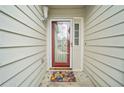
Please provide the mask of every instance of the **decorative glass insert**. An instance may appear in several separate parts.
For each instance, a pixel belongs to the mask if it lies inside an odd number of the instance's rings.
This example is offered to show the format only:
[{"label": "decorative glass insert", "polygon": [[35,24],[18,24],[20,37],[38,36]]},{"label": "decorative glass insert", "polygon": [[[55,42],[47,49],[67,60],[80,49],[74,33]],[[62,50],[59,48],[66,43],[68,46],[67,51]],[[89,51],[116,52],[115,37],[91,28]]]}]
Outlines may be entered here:
[{"label": "decorative glass insert", "polygon": [[79,24],[75,24],[74,27],[75,32],[74,35],[74,41],[75,45],[79,45]]},{"label": "decorative glass insert", "polygon": [[67,62],[68,50],[68,45],[70,38],[70,31],[69,33],[70,29],[70,22],[57,22],[56,26],[55,35],[55,42],[54,40],[55,44],[55,62],[58,63],[66,63]]}]

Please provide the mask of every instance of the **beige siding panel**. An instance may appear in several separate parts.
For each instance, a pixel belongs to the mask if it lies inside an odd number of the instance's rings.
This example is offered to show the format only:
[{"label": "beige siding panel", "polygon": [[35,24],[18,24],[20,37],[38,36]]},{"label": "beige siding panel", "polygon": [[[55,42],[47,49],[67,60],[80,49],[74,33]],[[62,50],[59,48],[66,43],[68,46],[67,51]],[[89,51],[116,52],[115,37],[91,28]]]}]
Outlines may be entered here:
[{"label": "beige siding panel", "polygon": [[[123,32],[124,26],[124,6],[101,6],[96,12],[92,13],[89,18],[85,18],[87,19],[87,22],[85,22],[85,45],[85,68],[86,72],[88,72],[89,76],[96,86],[124,86],[124,45],[124,30]],[[90,8],[94,8],[99,6],[91,6],[93,7],[87,8],[89,7],[85,8],[88,10],[92,10],[91,12],[94,10]],[[90,14],[85,14],[88,15]]]},{"label": "beige siding panel", "polygon": [[[22,10],[22,14],[23,13],[28,17],[35,23],[44,30],[45,30],[47,29],[43,27],[45,26],[44,25],[42,21],[37,18],[36,14],[34,14],[34,12],[28,7],[30,6],[23,6],[19,5],[14,7],[18,8],[21,12]],[[43,18],[42,17],[42,19],[43,19]],[[44,32],[45,32],[46,31],[44,31]]]},{"label": "beige siding panel", "polygon": [[[104,22],[98,24],[100,25],[97,25],[86,31],[87,35],[88,34],[92,32],[93,32],[107,28],[116,24],[118,24],[124,21],[124,17],[123,14],[124,16],[124,11],[120,12],[114,16],[110,18],[109,19],[104,21]],[[121,16],[121,17],[120,18],[120,16]]]},{"label": "beige siding panel", "polygon": [[[24,71],[16,76],[12,79],[5,83],[4,86],[19,86],[30,74],[40,68],[41,68],[41,60],[40,60],[36,62]],[[29,72],[31,73],[28,73]],[[21,78],[21,79],[20,80],[20,78]],[[15,83],[15,81],[16,81],[16,82]]]},{"label": "beige siding panel", "polygon": [[[118,86],[122,86],[115,81],[116,80],[111,79],[111,77],[110,77],[104,73],[102,72],[98,69],[89,63],[87,63],[88,68],[87,66],[87,68],[91,71],[93,76],[94,76],[99,84],[103,87],[114,86],[112,87]],[[86,61],[88,62],[87,59]],[[95,77],[95,76],[96,76],[97,77]],[[104,78],[103,79],[103,77],[104,77]],[[100,79],[100,80],[99,81],[99,79]]]},{"label": "beige siding panel", "polygon": [[[101,71],[101,73],[104,72],[104,74],[105,74],[109,77],[111,77],[111,80],[106,81],[108,82],[111,82],[111,86],[112,85],[114,85],[117,86],[114,84],[118,83],[117,85],[124,85],[124,81],[123,77],[124,77],[123,73],[120,72],[115,69],[109,67],[101,63],[86,56],[85,56],[88,62],[93,65]],[[113,84],[114,81],[116,83]],[[112,82],[110,81],[113,80]],[[106,72],[107,72],[107,73],[106,74]],[[110,84],[110,83],[109,83],[109,84]]]},{"label": "beige siding panel", "polygon": [[[22,46],[46,46],[46,41],[43,37],[43,39],[37,39],[25,36],[24,36],[17,34],[10,33],[0,30],[0,38],[1,36],[0,43],[1,41],[0,45],[0,49],[2,47],[7,47]],[[43,42],[42,43],[42,44],[39,43]],[[20,43],[21,42],[23,43]]]},{"label": "beige siding panel", "polygon": [[[100,17],[96,17],[98,18],[96,19],[87,26],[87,29],[89,29],[98,24],[98,25],[102,22],[106,20],[109,20],[109,17],[111,20],[111,17],[114,18],[114,16],[119,15],[117,14],[124,10],[124,6],[113,6],[111,7],[106,11],[104,13],[104,8],[102,7],[101,11],[103,11],[103,13]],[[106,7],[108,7],[107,5]],[[98,11],[97,12],[98,14]],[[122,18],[123,18],[123,17],[122,16]]]},{"label": "beige siding panel", "polygon": [[[42,69],[41,73],[40,73],[37,77],[29,86],[31,87],[35,87],[36,86],[34,85],[39,86],[38,82],[41,82],[43,78],[43,75],[46,74],[46,69]],[[46,68],[46,65],[43,67]]]},{"label": "beige siding panel", "polygon": [[[99,31],[97,31],[88,35],[87,34],[85,40],[94,39],[106,37],[110,38],[109,37],[113,36],[117,37],[118,36],[123,36],[124,34],[124,30],[123,32],[124,26],[123,27],[124,23],[123,21],[123,23],[115,25],[115,26],[109,28]],[[116,43],[117,43],[117,42],[116,41]]]},{"label": "beige siding panel", "polygon": [[[91,67],[90,67],[88,63],[85,65],[85,66],[88,73],[94,77],[96,82],[97,80],[99,85],[106,86],[107,88],[108,85],[101,79],[102,78],[98,76],[94,71],[95,70],[90,70],[93,68]],[[85,61],[86,61],[86,60],[85,59]]]},{"label": "beige siding panel", "polygon": [[[124,38],[123,40],[124,36],[119,36],[121,37],[116,36],[118,37],[109,37],[105,38],[107,37],[98,38],[87,40],[85,41],[87,41],[87,45],[90,46],[90,45],[93,46],[91,45],[98,46],[102,46],[100,47],[104,46],[102,47],[106,46],[110,46],[109,47],[111,46],[114,47],[118,47],[118,48],[122,46],[123,48],[124,46],[124,42],[123,44],[124,40]],[[115,44],[116,42],[116,46]]]},{"label": "beige siding panel", "polygon": [[[94,21],[95,19],[96,21],[96,18],[100,17],[104,12],[108,10],[111,6],[101,6],[97,9],[97,13],[93,13],[95,14],[93,15],[88,19],[86,23],[87,25]],[[102,10],[102,11],[101,12],[101,10]]]},{"label": "beige siding panel", "polygon": [[[44,24],[42,20],[43,18],[43,16],[41,16],[42,10],[39,6],[31,6],[30,5],[31,9],[29,9],[29,6],[13,6],[10,5],[6,6],[0,6],[0,86],[9,86],[13,87],[20,86],[24,86],[26,87],[36,80],[38,81],[34,83],[33,86],[39,86],[40,83],[45,74],[46,68],[45,69],[46,61],[45,62],[46,55],[46,29]],[[38,75],[40,74],[41,76]]]},{"label": "beige siding panel", "polygon": [[44,36],[35,30],[31,28],[28,27],[28,26],[21,23],[14,19],[9,16],[6,15],[2,13],[0,13],[0,18],[1,24],[0,25],[0,29],[5,30],[12,32],[13,32],[25,35],[37,38],[42,38],[40,39],[44,38]]},{"label": "beige siding panel", "polygon": [[94,86],[99,87],[100,87],[100,85],[95,79],[88,71],[86,65],[85,65],[84,69],[90,79],[94,85]]},{"label": "beige siding panel", "polygon": [[98,5],[99,6],[90,6],[90,5],[86,7],[88,9],[86,10],[87,16],[86,14],[87,17],[86,18],[87,20],[100,9],[102,6]]},{"label": "beige siding panel", "polygon": [[[34,64],[37,60],[41,60],[41,56],[45,53],[40,54],[42,53],[38,53],[36,54],[31,56],[27,58],[21,60],[9,65],[3,66],[5,67],[0,68],[0,76],[2,73],[2,77],[0,77],[1,82],[0,83],[1,84],[3,85],[4,82],[7,82],[7,80],[13,77],[18,74],[18,73],[22,71],[26,68],[32,64]],[[6,73],[7,72],[9,73]]]},{"label": "beige siding panel", "polygon": [[91,47],[87,46],[87,49],[85,50],[87,50],[99,53],[103,54],[114,57],[120,59],[124,59],[124,55],[123,57],[124,53],[124,49],[123,48],[119,48],[105,47]]},{"label": "beige siding panel", "polygon": [[1,54],[0,59],[1,59],[0,66],[11,63],[12,62],[13,62],[26,57],[27,56],[29,56],[44,50],[45,48],[44,47],[42,48],[38,46],[39,47],[29,47],[15,48],[10,48],[0,49],[0,56]]},{"label": "beige siding panel", "polygon": [[[35,6],[29,5],[31,6],[28,6],[36,16],[42,23],[43,17],[39,12]],[[45,27],[44,28],[45,30]]]},{"label": "beige siding panel", "polygon": [[37,69],[35,73],[31,74],[31,76],[27,78],[26,77],[26,81],[25,79],[22,83],[21,82],[19,86],[25,87],[23,86],[29,86],[32,82],[33,81],[37,78],[36,77],[38,78],[38,75],[41,73],[44,66],[43,64],[43,67]]},{"label": "beige siding panel", "polygon": [[[21,21],[23,23],[32,28],[33,26],[33,30],[34,29],[39,32],[41,33],[41,30],[43,34],[44,30],[43,32],[40,27],[35,23],[31,20],[23,13],[17,8],[14,6],[4,6],[6,7],[0,6],[0,10],[9,15],[10,16],[11,16],[17,20]],[[29,23],[30,23],[30,24],[29,25]]]},{"label": "beige siding panel", "polygon": [[124,67],[123,69],[124,65],[124,61],[119,59],[113,58],[108,56],[102,55],[88,51],[84,54],[87,56],[103,64],[104,65],[109,66],[111,68],[117,69],[116,70],[121,72],[124,73]]},{"label": "beige siding panel", "polygon": [[39,12],[42,17],[43,17],[43,11],[42,7],[38,6],[35,5],[35,7]]}]

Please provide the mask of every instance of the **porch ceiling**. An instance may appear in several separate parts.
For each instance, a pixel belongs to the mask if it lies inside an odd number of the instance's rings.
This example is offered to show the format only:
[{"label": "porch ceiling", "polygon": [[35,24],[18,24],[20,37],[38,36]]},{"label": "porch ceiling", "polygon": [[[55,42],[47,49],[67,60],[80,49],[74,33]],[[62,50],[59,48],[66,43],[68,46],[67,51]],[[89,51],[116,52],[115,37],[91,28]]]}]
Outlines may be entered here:
[{"label": "porch ceiling", "polygon": [[48,5],[49,8],[55,8],[60,9],[69,8],[73,9],[71,8],[84,8],[84,5]]}]

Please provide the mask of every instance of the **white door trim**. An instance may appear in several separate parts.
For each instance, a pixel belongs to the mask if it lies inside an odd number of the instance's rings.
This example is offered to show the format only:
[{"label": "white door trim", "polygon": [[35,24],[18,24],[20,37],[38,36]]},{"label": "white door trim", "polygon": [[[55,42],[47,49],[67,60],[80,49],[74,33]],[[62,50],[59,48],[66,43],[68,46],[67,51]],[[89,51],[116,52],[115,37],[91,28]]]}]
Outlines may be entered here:
[{"label": "white door trim", "polygon": [[[81,54],[80,52],[81,56],[80,54],[81,58],[80,61],[81,59],[81,64],[80,62],[81,65],[79,69],[73,69],[73,71],[83,71],[83,66],[84,62],[83,64],[84,56],[84,18],[82,17],[73,17],[73,20],[77,19],[80,19],[81,20],[80,25],[80,30],[79,34],[80,32],[79,37],[80,42],[79,43],[81,47],[81,52],[80,50]],[[75,36],[74,35],[75,31],[74,30],[74,26],[75,22],[73,21],[73,49],[74,47],[74,40]],[[73,52],[74,54],[74,51]]]}]

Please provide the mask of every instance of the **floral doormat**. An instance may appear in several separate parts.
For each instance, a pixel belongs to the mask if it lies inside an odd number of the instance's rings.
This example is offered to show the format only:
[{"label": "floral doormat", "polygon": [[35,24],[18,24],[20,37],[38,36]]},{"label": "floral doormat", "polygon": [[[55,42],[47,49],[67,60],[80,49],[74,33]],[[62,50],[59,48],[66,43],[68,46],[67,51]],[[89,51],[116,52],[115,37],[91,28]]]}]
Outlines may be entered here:
[{"label": "floral doormat", "polygon": [[71,71],[53,71],[51,72],[50,81],[55,82],[76,82],[76,79],[73,72]]}]

